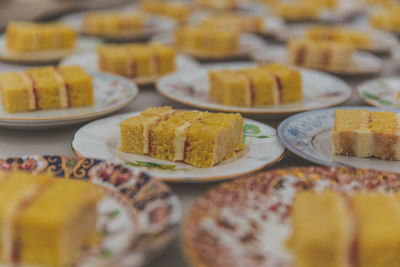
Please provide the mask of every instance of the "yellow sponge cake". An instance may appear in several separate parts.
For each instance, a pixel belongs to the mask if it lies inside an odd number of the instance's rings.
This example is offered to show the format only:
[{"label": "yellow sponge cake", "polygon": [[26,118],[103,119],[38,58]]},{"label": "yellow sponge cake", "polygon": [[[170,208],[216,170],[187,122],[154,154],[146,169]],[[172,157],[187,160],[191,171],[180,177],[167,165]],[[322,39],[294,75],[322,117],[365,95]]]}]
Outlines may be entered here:
[{"label": "yellow sponge cake", "polygon": [[140,4],[140,8],[142,11],[154,14],[166,16],[170,17],[182,23],[187,21],[190,17],[192,11],[189,5],[185,3],[179,2],[168,1],[158,0],[151,0],[149,1],[142,1]]},{"label": "yellow sponge cake", "polygon": [[373,27],[384,30],[389,31],[396,33],[400,33],[400,18],[398,15],[400,11],[400,7],[398,5],[397,7],[393,7],[382,10],[375,13],[370,16],[370,22]]},{"label": "yellow sponge cake", "polygon": [[248,15],[233,13],[222,13],[224,14],[212,15],[204,18],[200,23],[201,26],[212,28],[216,27],[225,29],[229,29],[238,30],[246,32],[261,32],[264,28],[266,26],[261,16]]}]

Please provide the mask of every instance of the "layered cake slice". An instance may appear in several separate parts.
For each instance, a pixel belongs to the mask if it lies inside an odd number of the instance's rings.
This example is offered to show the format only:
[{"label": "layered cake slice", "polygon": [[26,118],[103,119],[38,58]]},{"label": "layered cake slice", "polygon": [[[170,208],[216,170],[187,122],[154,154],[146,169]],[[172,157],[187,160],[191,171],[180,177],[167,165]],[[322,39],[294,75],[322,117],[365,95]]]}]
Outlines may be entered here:
[{"label": "layered cake slice", "polygon": [[294,40],[290,40],[287,46],[287,62],[290,64],[304,66],[314,68],[320,68],[334,70],[345,70],[352,66],[352,58],[354,50],[354,46],[347,44],[338,42],[322,40],[317,41],[306,39],[296,39]]},{"label": "layered cake slice", "polygon": [[142,1],[140,4],[140,9],[145,12],[170,17],[182,23],[187,21],[192,13],[192,11],[189,5],[185,3],[179,2],[156,0],[152,0],[148,1]]},{"label": "layered cake slice", "polygon": [[146,24],[146,18],[144,15],[136,13],[120,12],[87,12],[83,17],[83,28],[85,33],[97,35],[106,34],[108,35],[139,32],[143,30]]},{"label": "layered cake slice", "polygon": [[396,33],[400,33],[400,19],[399,15],[400,9],[399,7],[392,7],[389,9],[385,9],[371,15],[370,20],[371,25],[376,28]]},{"label": "layered cake slice", "polygon": [[81,255],[82,249],[88,240],[90,236],[94,234],[97,217],[96,207],[103,195],[99,189],[88,183],[63,179],[56,179],[49,175],[33,175],[26,173],[15,172],[6,174],[0,183],[0,261],[8,266],[33,265],[62,267],[60,266],[72,266]]},{"label": "layered cake slice", "polygon": [[74,49],[76,41],[77,35],[74,29],[65,25],[57,23],[41,23],[27,22],[13,21],[7,24],[5,39],[7,49],[18,52],[41,51]]},{"label": "layered cake slice", "polygon": [[157,76],[166,74],[175,71],[175,51],[171,48],[167,46],[159,44],[122,44],[120,45],[104,45],[98,48],[97,52],[99,68],[100,70],[117,74],[130,78]]},{"label": "layered cake slice", "polygon": [[209,72],[209,97],[224,105],[237,106],[245,106],[249,107],[302,101],[303,96],[302,93],[302,81],[300,71],[296,69],[279,64],[274,63],[253,68],[234,70],[218,70]]},{"label": "layered cake slice", "polygon": [[239,7],[240,0],[196,0],[195,3],[197,5],[204,8],[217,9],[222,9],[220,10],[229,9],[235,9]]},{"label": "layered cake slice", "polygon": [[297,1],[287,2],[281,1],[273,6],[273,11],[278,15],[289,21],[309,20],[313,20],[317,19],[320,15],[322,10],[321,6],[315,3],[308,1]]},{"label": "layered cake slice", "polygon": [[12,72],[0,74],[0,90],[3,107],[6,111],[11,113],[49,109],[67,108],[71,107],[92,106],[94,103],[94,96],[91,76],[79,66],[64,66],[60,67],[45,67],[30,69],[24,72]]},{"label": "layered cake slice", "polygon": [[332,149],[332,154],[343,155],[347,155],[359,157],[375,157],[387,160],[400,160],[400,115],[392,112],[372,112],[365,110],[343,110],[337,109],[335,113],[335,125],[331,133]]},{"label": "layered cake slice", "polygon": [[216,27],[226,29],[230,29],[243,31],[250,32],[259,32],[263,30],[265,26],[263,19],[259,16],[245,15],[233,13],[226,13],[224,14],[212,15],[203,19],[200,24],[200,25],[211,28]]},{"label": "layered cake slice", "polygon": [[213,28],[201,26],[186,26],[176,31],[174,37],[174,42],[176,47],[183,52],[196,55],[213,56],[219,56],[236,54],[240,52],[240,31],[229,29]]},{"label": "layered cake slice", "polygon": [[120,150],[123,152],[145,155],[160,159],[185,162],[194,166],[204,168],[213,166],[225,159],[235,156],[235,152],[244,148],[243,141],[243,119],[240,114],[209,113],[207,112],[174,110],[170,107],[164,107],[160,108],[148,108],[139,115],[127,119],[120,124],[121,134],[121,143]]}]

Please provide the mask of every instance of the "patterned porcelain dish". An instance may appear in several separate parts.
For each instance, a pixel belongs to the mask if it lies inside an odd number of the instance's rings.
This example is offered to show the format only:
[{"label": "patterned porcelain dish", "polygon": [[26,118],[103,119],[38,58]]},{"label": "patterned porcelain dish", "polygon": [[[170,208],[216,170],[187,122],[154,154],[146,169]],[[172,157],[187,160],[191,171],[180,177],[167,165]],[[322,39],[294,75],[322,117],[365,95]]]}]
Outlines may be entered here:
[{"label": "patterned porcelain dish", "polygon": [[285,114],[308,110],[323,108],[338,105],[347,101],[352,95],[352,90],[350,86],[342,80],[338,78],[328,74],[308,69],[301,69],[301,73],[303,77],[303,88],[304,100],[297,103],[288,103],[279,105],[275,105],[255,107],[246,107],[226,106],[218,103],[209,98],[208,93],[209,88],[208,71],[212,69],[237,69],[257,66],[253,63],[230,63],[228,64],[215,64],[200,68],[194,71],[186,71],[168,75],[158,80],[156,86],[160,94],[172,100],[195,107],[213,110],[245,113],[264,114]]},{"label": "patterned porcelain dish", "polygon": [[[83,67],[87,71],[93,72],[100,71],[98,67],[98,60],[97,55],[95,50],[87,50],[76,53],[64,58],[60,63],[60,65],[79,65]],[[198,67],[199,65],[197,61],[190,57],[182,54],[178,54],[175,58],[176,65],[177,71],[184,70],[190,70]],[[157,76],[149,76],[145,77],[136,78],[132,79],[136,84],[141,85],[149,85],[154,84],[159,77]]]},{"label": "patterned porcelain dish", "polygon": [[399,161],[382,160],[375,158],[359,158],[351,156],[337,155],[331,155],[331,131],[334,127],[335,109],[353,109],[358,108],[373,111],[379,111],[387,110],[399,113],[400,110],[392,109],[382,109],[367,107],[340,107],[307,112],[294,115],[288,118],[281,123],[278,128],[278,134],[285,147],[299,156],[305,159],[315,163],[327,166],[338,166],[343,165],[360,168],[372,168],[378,170],[395,172],[400,173],[400,165]]},{"label": "patterned porcelain dish", "polygon": [[8,50],[5,46],[5,39],[4,35],[0,35],[0,60],[4,61],[17,63],[21,64],[25,63],[34,64],[39,64],[52,63],[56,62],[60,60],[64,57],[77,51],[94,48],[100,44],[102,40],[92,37],[78,37],[77,40],[75,49],[67,50],[42,51],[38,52],[16,52]]},{"label": "patterned porcelain dish", "polygon": [[[199,60],[209,61],[222,60],[235,60],[247,58],[255,51],[262,48],[266,46],[266,42],[262,38],[250,33],[242,33],[240,39],[240,50],[236,53],[232,54],[214,55],[203,55],[199,54],[187,53],[188,55],[193,57]],[[162,33],[164,34],[159,34],[155,36],[151,40],[152,42],[170,45],[173,45],[173,37],[172,33]],[[185,53],[185,50],[180,52]]]},{"label": "patterned porcelain dish", "polygon": [[380,108],[396,108],[400,109],[400,77],[394,77],[390,78],[384,78],[372,80],[363,83],[358,86],[358,94],[364,101],[370,105]]},{"label": "patterned porcelain dish", "polygon": [[[129,80],[118,76],[105,73],[96,72],[91,74],[93,78],[94,87],[95,103],[93,107],[85,107],[64,109],[44,110],[31,112],[13,113],[7,113],[0,104],[0,127],[16,128],[21,129],[28,129],[51,128],[79,123],[91,120],[105,115],[111,113],[124,107],[132,101],[137,96],[139,91],[136,85]],[[1,65],[0,70],[2,70]]]},{"label": "patterned porcelain dish", "polygon": [[293,257],[285,245],[291,233],[291,210],[293,199],[297,192],[306,190],[321,191],[328,188],[340,192],[353,192],[361,190],[393,192],[399,190],[400,182],[400,174],[362,169],[358,169],[338,167],[305,167],[301,168],[279,169],[224,183],[217,186],[201,196],[189,212],[181,228],[182,248],[190,265],[194,267],[240,267],[244,266],[261,267],[288,267],[293,266]]},{"label": "patterned porcelain dish", "polygon": [[[361,50],[363,50],[375,53],[387,53],[391,51],[395,46],[399,44],[399,42],[395,35],[387,32],[368,28],[363,28],[351,27],[352,29],[360,31],[365,33],[369,35],[371,39],[371,46]],[[290,39],[301,38],[305,37],[307,28],[313,25],[294,25],[286,27],[286,29],[279,32],[279,39],[286,41]],[[349,28],[348,26],[344,25],[343,27]]]},{"label": "patterned porcelain dish", "polygon": [[17,170],[30,171],[36,173],[50,173],[58,177],[66,179],[74,179],[98,185],[106,194],[106,198],[101,201],[98,208],[98,214],[97,229],[101,237],[100,245],[84,251],[80,261],[73,266],[79,267],[100,266],[118,266],[122,267],[141,266],[153,259],[174,239],[181,216],[181,209],[179,199],[166,185],[135,169],[123,166],[116,162],[99,160],[91,158],[68,157],[53,155],[49,156],[29,156],[0,159],[0,170]]},{"label": "patterned porcelain dish", "polygon": [[[326,68],[320,68],[320,70],[328,72],[333,74],[340,75],[348,76],[353,75],[371,75],[380,73],[383,69],[383,60],[376,56],[370,53],[366,52],[361,52],[357,51],[353,53],[352,64],[348,66],[348,68],[341,70]],[[263,63],[276,61],[279,62],[286,62],[286,48],[283,46],[270,45],[270,46],[260,48],[252,53],[252,59],[258,62]]]},{"label": "patterned porcelain dish", "polygon": [[285,151],[284,147],[280,143],[276,135],[276,130],[269,126],[253,120],[247,119],[244,120],[244,140],[247,148],[238,154],[237,158],[224,161],[217,165],[211,168],[197,168],[184,163],[156,159],[145,156],[120,152],[118,149],[120,145],[120,132],[119,123],[127,118],[140,114],[140,112],[122,114],[95,121],[86,125],[77,131],[72,142],[72,148],[77,155],[88,157],[95,156],[99,158],[110,160],[117,160],[126,165],[145,170],[154,177],[164,180],[174,182],[199,182],[216,181],[236,177],[260,170],[277,162],[282,158]]},{"label": "patterned porcelain dish", "polygon": [[[152,15],[148,15],[146,20],[144,29],[141,31],[127,31],[123,33],[119,34],[107,34],[95,35],[98,37],[111,41],[136,41],[145,40],[156,34],[163,32],[168,31],[174,30],[177,25],[175,21],[171,19],[164,17]],[[59,21],[75,28],[78,32],[85,33],[82,23],[84,12],[70,14],[61,18]],[[126,10],[121,11],[125,12]]]}]

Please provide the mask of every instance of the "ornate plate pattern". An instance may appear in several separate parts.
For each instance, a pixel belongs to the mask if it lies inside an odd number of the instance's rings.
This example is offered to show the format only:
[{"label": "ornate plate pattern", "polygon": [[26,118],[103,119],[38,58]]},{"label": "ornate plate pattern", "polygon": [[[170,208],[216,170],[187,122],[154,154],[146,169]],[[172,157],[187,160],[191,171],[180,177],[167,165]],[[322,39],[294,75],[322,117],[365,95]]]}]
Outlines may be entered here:
[{"label": "ornate plate pattern", "polygon": [[[95,50],[87,50],[76,53],[64,58],[60,63],[60,65],[79,65],[83,67],[87,71],[92,72],[101,71],[98,67],[98,60],[97,55]],[[177,71],[187,70],[191,70],[198,67],[199,63],[191,57],[181,54],[177,54],[175,58],[176,70]],[[141,77],[132,79],[136,84],[141,85],[145,85],[154,84],[159,77],[157,76],[148,76],[146,77]]]},{"label": "ornate plate pattern", "polygon": [[97,229],[101,237],[99,246],[84,251],[83,256],[75,266],[94,266],[119,266],[123,267],[140,266],[157,256],[174,238],[181,216],[180,202],[177,197],[165,184],[152,178],[145,173],[121,165],[116,162],[106,161],[91,158],[69,157],[50,155],[52,156],[30,156],[0,159],[0,170],[19,170],[37,173],[45,173],[49,172],[54,175],[66,179],[73,179],[91,183],[100,186],[107,196],[99,203]]},{"label": "ornate plate pattern", "polygon": [[223,267],[228,266],[235,267],[245,266],[262,267],[288,267],[293,266],[291,252],[284,246],[291,233],[291,220],[290,216],[293,199],[297,192],[307,190],[321,191],[328,188],[339,191],[349,193],[361,190],[376,191],[398,191],[400,184],[400,174],[361,169],[326,167],[304,167],[302,168],[279,169],[224,183],[212,189],[200,197],[188,214],[181,229],[182,235],[182,248],[191,266],[196,267]]},{"label": "ornate plate pattern", "polygon": [[120,132],[119,123],[127,118],[140,114],[140,112],[122,114],[92,122],[79,129],[75,135],[72,144],[72,148],[76,154],[87,157],[94,156],[104,159],[113,160],[118,160],[126,165],[145,170],[154,177],[167,181],[190,182],[215,181],[235,177],[253,172],[275,163],[282,158],[285,150],[278,140],[275,129],[269,126],[253,120],[245,119],[244,130],[245,142],[247,149],[238,153],[237,158],[224,161],[217,165],[211,168],[197,168],[184,163],[161,160],[134,154],[120,152],[118,149],[120,145]]},{"label": "ornate plate pattern", "polygon": [[[0,126],[4,127],[25,129],[42,128],[49,128],[85,122],[108,114],[122,108],[128,104],[137,96],[139,91],[136,85],[129,80],[115,75],[97,72],[98,73],[90,73],[93,78],[95,101],[94,106],[90,107],[71,108],[67,109],[41,110],[32,112],[14,113],[7,113],[0,104]],[[0,70],[3,68],[0,65]]]},{"label": "ornate plate pattern", "polygon": [[[389,109],[380,109],[368,107],[340,107],[307,112],[294,115],[288,118],[281,123],[278,128],[278,134],[285,147],[299,156],[315,163],[327,166],[335,166],[344,165],[361,168],[371,168],[384,171],[400,172],[400,166],[399,161],[382,160],[375,158],[359,158],[350,156],[336,155],[331,155],[331,131],[334,126],[335,109],[353,109],[358,108],[372,111],[385,110]],[[391,111],[398,113],[400,110],[391,109]]]},{"label": "ornate plate pattern", "polygon": [[400,94],[400,77],[394,77],[390,78],[384,78],[372,80],[363,83],[358,86],[358,94],[364,101],[370,105],[381,108],[400,108],[400,99],[397,94]]},{"label": "ornate plate pattern", "polygon": [[301,69],[301,73],[303,77],[303,88],[304,100],[300,102],[266,106],[254,107],[247,107],[225,106],[214,101],[208,97],[209,84],[208,77],[208,71],[212,69],[237,69],[256,66],[256,64],[250,63],[231,63],[227,64],[215,64],[192,71],[186,71],[168,75],[158,80],[156,85],[159,92],[164,96],[172,100],[195,107],[213,110],[234,112],[247,113],[274,114],[284,114],[333,106],[346,102],[352,95],[352,88],[342,80],[338,78],[322,72],[306,69]]}]

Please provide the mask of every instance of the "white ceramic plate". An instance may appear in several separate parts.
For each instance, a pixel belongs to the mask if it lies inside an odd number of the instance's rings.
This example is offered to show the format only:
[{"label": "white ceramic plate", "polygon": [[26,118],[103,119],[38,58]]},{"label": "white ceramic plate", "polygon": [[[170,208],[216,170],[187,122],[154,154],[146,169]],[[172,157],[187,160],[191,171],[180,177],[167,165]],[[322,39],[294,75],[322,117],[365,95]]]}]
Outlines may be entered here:
[{"label": "white ceramic plate", "polygon": [[[359,75],[376,74],[380,73],[383,69],[383,60],[376,56],[370,53],[366,52],[361,52],[357,51],[353,53],[352,64],[348,66],[348,68],[341,70],[336,70],[321,68],[321,70],[334,74],[341,75]],[[267,47],[262,47],[251,54],[252,58],[256,61],[261,63],[274,62],[272,61],[281,62],[286,62],[286,55],[287,51],[285,46],[276,46],[271,45]]]},{"label": "white ceramic plate", "polygon": [[[347,27],[358,31],[363,32],[371,36],[372,41],[370,47],[363,49],[359,49],[375,53],[385,53],[390,52],[390,50],[399,44],[398,40],[396,36],[390,33],[383,31],[368,28],[364,28],[350,27],[345,25],[342,27]],[[286,41],[290,39],[305,38],[307,29],[313,25],[294,25],[292,26],[288,26],[283,30],[278,33],[279,39]]]},{"label": "white ceramic plate", "polygon": [[391,50],[392,55],[392,59],[399,65],[400,65],[400,45],[395,47]]},{"label": "white ceramic plate", "polygon": [[[237,52],[239,53],[220,55],[221,56],[213,55],[204,55],[194,54],[189,52],[187,54],[201,60],[232,60],[236,59],[245,58],[249,56],[252,52],[262,48],[266,46],[266,42],[261,38],[253,34],[243,33],[240,38],[240,51]],[[155,36],[150,40],[153,42],[170,45],[173,45],[173,33],[164,33]],[[180,51],[184,53],[186,51]]]},{"label": "white ceramic plate", "polygon": [[[63,59],[60,63],[60,65],[79,65],[83,67],[87,71],[93,72],[100,71],[98,67],[98,60],[97,55],[95,50],[85,50],[87,51],[82,51],[71,55]],[[198,67],[200,65],[197,61],[190,57],[182,54],[178,54],[175,59],[177,71],[182,70],[191,70]],[[149,76],[147,77],[142,77],[133,79],[133,81],[139,85],[145,85],[152,84],[160,77],[154,76]]]},{"label": "white ceramic plate", "polygon": [[[152,35],[157,34],[162,32],[174,30],[177,25],[175,21],[171,19],[164,17],[153,15],[148,14],[146,20],[144,29],[141,31],[127,31],[123,33],[119,34],[100,34],[96,36],[109,40],[116,41],[131,41],[144,40],[150,38]],[[82,33],[86,33],[83,27],[83,18],[84,12],[80,12],[71,14],[65,16],[60,19],[60,22],[64,23],[72,27],[78,31]],[[120,12],[125,12],[128,10],[120,10]]]},{"label": "white ceramic plate", "polygon": [[[336,155],[331,155],[331,131],[334,127],[335,109],[366,109],[372,111],[385,110],[368,107],[340,107],[307,112],[294,115],[286,119],[279,125],[278,132],[280,138],[286,148],[301,157],[315,163],[327,166],[338,166],[343,165],[360,168],[366,168],[400,173],[400,161],[383,160],[375,158],[359,158],[350,156]],[[391,109],[391,111],[398,113],[400,110]]]},{"label": "white ceramic plate", "polygon": [[140,114],[140,112],[122,114],[92,122],[86,125],[77,131],[72,142],[72,147],[76,154],[83,156],[96,155],[96,157],[103,159],[108,159],[119,160],[123,163],[140,168],[147,169],[147,172],[157,178],[168,181],[189,182],[215,181],[235,177],[253,172],[275,163],[281,159],[285,150],[277,138],[275,129],[269,126],[253,120],[245,119],[245,131],[246,149],[239,153],[238,158],[225,161],[211,168],[197,168],[184,163],[160,160],[144,156],[121,152],[117,149],[120,145],[120,132],[119,123],[127,118]]},{"label": "white ceramic plate", "polygon": [[11,51],[5,47],[5,37],[3,34],[0,38],[0,60],[17,63],[42,64],[47,63],[56,62],[60,60],[64,57],[68,55],[77,51],[94,48],[100,44],[101,40],[97,38],[91,37],[78,37],[76,41],[76,49],[64,50],[43,51],[31,52],[17,52]]},{"label": "white ceramic plate", "polygon": [[400,109],[400,99],[397,94],[400,94],[400,77],[392,77],[390,78],[382,78],[368,81],[363,83],[358,86],[358,94],[364,101],[370,105],[380,108],[396,108]]},{"label": "white ceramic plate", "polygon": [[139,91],[136,85],[129,80],[118,76],[105,73],[91,73],[93,79],[95,102],[94,106],[90,107],[85,107],[62,109],[46,110],[42,110],[30,112],[14,113],[7,113],[3,108],[0,104],[0,127],[24,129],[30,129],[51,128],[85,122],[106,115],[124,107],[132,101],[137,96]]},{"label": "white ceramic plate", "polygon": [[284,114],[333,106],[343,103],[349,99],[352,95],[352,90],[350,86],[342,80],[331,75],[322,72],[306,69],[301,69],[301,73],[303,78],[303,86],[304,100],[300,102],[257,107],[245,107],[225,106],[214,101],[208,97],[209,84],[208,75],[208,71],[212,69],[237,69],[257,66],[253,63],[230,63],[228,64],[215,64],[192,71],[186,71],[168,75],[158,80],[156,87],[159,92],[164,96],[175,101],[199,108],[222,111],[246,113],[273,114]]}]

